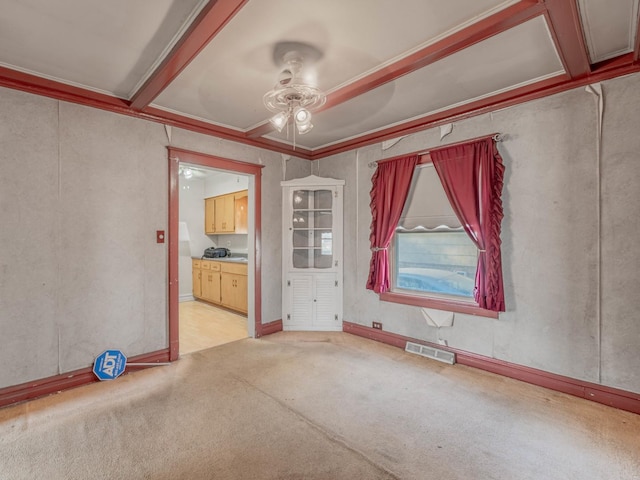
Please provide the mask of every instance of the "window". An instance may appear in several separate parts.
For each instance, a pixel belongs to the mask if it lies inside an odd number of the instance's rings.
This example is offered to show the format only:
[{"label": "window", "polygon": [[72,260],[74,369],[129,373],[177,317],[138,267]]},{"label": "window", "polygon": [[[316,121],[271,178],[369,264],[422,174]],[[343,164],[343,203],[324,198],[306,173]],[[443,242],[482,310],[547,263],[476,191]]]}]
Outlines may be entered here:
[{"label": "window", "polygon": [[391,244],[391,256],[392,286],[390,291],[383,294],[382,298],[386,300],[454,311],[484,315],[486,311],[478,307],[473,297],[478,256],[478,249],[463,229],[449,202],[433,164],[429,163],[420,165],[416,168],[405,206]]},{"label": "window", "polygon": [[463,230],[452,231],[440,229],[432,231],[396,232],[394,245],[393,272],[393,284],[396,290],[409,291],[416,294],[432,294],[440,296],[452,296],[472,300],[477,266],[477,249]]},{"label": "window", "polygon": [[[436,308],[497,318],[505,309],[500,236],[503,215],[502,194],[504,179],[504,165],[495,143],[494,135],[438,148],[420,157],[416,154],[390,159],[379,165],[372,178],[372,188],[370,192],[371,224],[370,246],[372,253],[366,288],[379,294],[381,300]],[[401,279],[400,264],[405,258],[400,241],[403,233],[420,231],[431,234],[444,230],[455,231],[461,227],[454,218],[460,218],[464,223],[463,229],[477,248],[477,262],[472,303],[459,294],[460,299],[432,302],[431,295],[438,292],[427,292],[423,295],[404,294],[401,290],[405,275]],[[456,270],[460,263],[459,258],[454,261],[441,262],[451,271],[461,276],[464,270]],[[433,167],[420,167],[415,176],[416,166],[426,164],[429,158],[433,161]],[[396,265],[392,263],[394,247],[396,251]],[[443,238],[423,235],[427,239]],[[430,268],[428,260],[425,266],[415,268]],[[449,287],[449,296],[454,287]],[[427,256],[428,250],[421,254]]]}]

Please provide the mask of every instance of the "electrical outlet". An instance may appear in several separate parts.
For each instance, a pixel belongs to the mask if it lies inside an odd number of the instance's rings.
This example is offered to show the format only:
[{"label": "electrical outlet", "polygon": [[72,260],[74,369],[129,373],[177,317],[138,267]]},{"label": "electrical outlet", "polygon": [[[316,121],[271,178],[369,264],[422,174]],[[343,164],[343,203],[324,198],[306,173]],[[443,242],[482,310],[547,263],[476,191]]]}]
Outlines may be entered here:
[{"label": "electrical outlet", "polygon": [[375,330],[376,329],[382,330],[382,323],[380,322],[374,322],[376,321],[372,322],[372,326]]}]

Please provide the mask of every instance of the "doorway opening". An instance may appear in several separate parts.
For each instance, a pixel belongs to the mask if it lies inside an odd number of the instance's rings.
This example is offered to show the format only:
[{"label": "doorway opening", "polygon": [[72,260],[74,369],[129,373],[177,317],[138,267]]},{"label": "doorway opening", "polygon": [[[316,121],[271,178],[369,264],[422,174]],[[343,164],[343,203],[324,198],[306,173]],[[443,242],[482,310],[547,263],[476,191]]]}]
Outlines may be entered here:
[{"label": "doorway opening", "polygon": [[179,162],[179,231],[179,354],[183,355],[242,339],[248,336],[247,314],[248,310],[248,175]]},{"label": "doorway opening", "polygon": [[[169,147],[169,340],[171,361],[177,359],[179,355],[243,338],[261,336],[260,263],[260,216],[261,166]],[[245,226],[229,227],[229,222],[207,226],[205,219],[205,198],[220,201],[217,208],[223,208],[224,202],[230,201],[232,205],[245,205]],[[212,258],[202,258],[205,249],[218,249]],[[218,211],[219,221],[224,214]]]}]

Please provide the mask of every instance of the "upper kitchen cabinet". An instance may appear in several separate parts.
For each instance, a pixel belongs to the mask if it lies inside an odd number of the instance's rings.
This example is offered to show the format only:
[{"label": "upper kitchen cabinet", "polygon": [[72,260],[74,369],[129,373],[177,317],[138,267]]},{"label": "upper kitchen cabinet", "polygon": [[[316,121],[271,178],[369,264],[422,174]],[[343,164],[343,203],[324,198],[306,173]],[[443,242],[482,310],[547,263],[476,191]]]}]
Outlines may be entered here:
[{"label": "upper kitchen cabinet", "polygon": [[237,192],[235,195],[234,203],[235,215],[235,233],[244,234],[248,233],[248,192],[246,189],[245,191]]},{"label": "upper kitchen cabinet", "polygon": [[227,194],[221,196],[215,197],[215,230],[217,234],[224,233],[235,233],[235,200],[235,194]]},{"label": "upper kitchen cabinet", "polygon": [[215,227],[215,197],[205,198],[205,234],[216,234]]},{"label": "upper kitchen cabinet", "polygon": [[247,233],[247,221],[248,191],[245,190],[237,192],[231,193],[208,198],[205,199],[205,233],[210,234],[222,234]]}]

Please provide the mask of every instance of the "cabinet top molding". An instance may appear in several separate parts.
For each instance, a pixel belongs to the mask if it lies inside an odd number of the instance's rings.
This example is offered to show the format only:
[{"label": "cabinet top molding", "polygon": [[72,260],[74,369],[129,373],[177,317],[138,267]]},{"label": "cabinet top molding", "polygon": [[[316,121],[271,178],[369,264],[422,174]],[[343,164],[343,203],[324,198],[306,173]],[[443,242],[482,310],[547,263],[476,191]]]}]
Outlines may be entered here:
[{"label": "cabinet top molding", "polygon": [[322,185],[345,185],[345,180],[331,178],[325,177],[321,177],[314,175],[310,175],[302,178],[293,179],[285,181],[281,181],[281,186],[302,186],[311,185],[315,186]]}]

